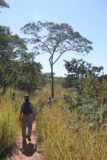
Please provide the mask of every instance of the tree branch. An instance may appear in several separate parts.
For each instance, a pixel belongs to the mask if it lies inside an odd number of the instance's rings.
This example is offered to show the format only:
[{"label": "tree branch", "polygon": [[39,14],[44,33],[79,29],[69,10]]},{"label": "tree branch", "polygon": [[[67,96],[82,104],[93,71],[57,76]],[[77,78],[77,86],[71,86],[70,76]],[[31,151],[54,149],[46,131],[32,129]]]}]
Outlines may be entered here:
[{"label": "tree branch", "polygon": [[48,52],[52,55],[51,51],[47,45],[45,45],[45,43],[41,41],[39,42],[44,45],[48,50]]},{"label": "tree branch", "polygon": [[72,49],[67,49],[65,50],[61,53],[59,55],[53,63],[53,65],[59,60],[63,53],[66,53],[64,52],[68,51]]}]

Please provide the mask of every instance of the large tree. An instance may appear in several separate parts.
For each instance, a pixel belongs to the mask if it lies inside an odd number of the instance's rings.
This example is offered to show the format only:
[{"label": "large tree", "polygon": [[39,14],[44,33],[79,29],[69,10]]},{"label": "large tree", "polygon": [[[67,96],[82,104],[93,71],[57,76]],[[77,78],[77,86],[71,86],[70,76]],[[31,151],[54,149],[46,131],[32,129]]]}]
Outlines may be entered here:
[{"label": "large tree", "polygon": [[88,40],[81,35],[77,32],[73,31],[73,27],[65,23],[57,24],[56,24],[52,22],[43,22],[39,21],[36,23],[29,23],[25,25],[22,29],[22,31],[26,34],[32,35],[33,36],[31,40],[30,38],[30,42],[35,46],[33,48],[37,55],[38,54],[42,53],[46,53],[50,54],[49,61],[51,69],[52,86],[51,89],[51,96],[54,97],[54,77],[53,72],[54,74],[53,68],[54,64],[58,61],[63,54],[68,51],[73,51],[82,53],[84,52],[89,53],[92,49],[92,42]]},{"label": "large tree", "polygon": [[16,59],[19,58],[23,51],[24,52],[26,49],[26,47],[23,40],[18,36],[16,35],[12,35],[12,33],[11,33],[9,28],[4,26],[0,26],[0,87],[3,88],[3,92],[5,93],[5,90],[6,92],[7,87],[11,85],[15,79],[15,75],[17,72],[17,64],[15,62]]}]

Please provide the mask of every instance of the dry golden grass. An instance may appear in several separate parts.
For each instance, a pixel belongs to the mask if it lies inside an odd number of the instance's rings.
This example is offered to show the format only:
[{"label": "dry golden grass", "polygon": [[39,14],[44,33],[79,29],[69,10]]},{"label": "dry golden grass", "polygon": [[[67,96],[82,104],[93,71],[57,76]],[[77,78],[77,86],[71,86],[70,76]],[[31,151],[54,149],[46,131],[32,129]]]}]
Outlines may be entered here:
[{"label": "dry golden grass", "polygon": [[7,97],[2,97],[0,104],[0,156],[1,156],[5,149],[9,148],[10,147],[15,143],[19,130],[18,116],[15,111],[15,109],[12,104],[12,101]]},{"label": "dry golden grass", "polygon": [[38,118],[37,124],[38,134],[39,140],[41,140],[44,154],[46,160],[73,160],[106,160],[107,158],[107,132],[102,129],[94,130],[94,131],[90,129],[89,128],[84,118],[81,118],[80,123],[79,129],[77,130],[75,129],[74,120],[77,115],[74,113],[65,112],[61,110],[56,106],[53,105],[52,108],[44,107]]},{"label": "dry golden grass", "polygon": [[[55,99],[53,103],[52,107],[47,106],[46,103],[46,99],[50,94],[49,89],[50,91],[50,87],[48,85],[40,91],[34,95],[31,96],[31,100],[33,103],[35,107],[35,112],[38,114],[37,119],[37,128],[38,140],[42,142],[41,143],[43,148],[43,152],[45,160],[107,160],[107,133],[101,128],[99,128],[95,130],[89,129],[86,119],[82,116],[79,123],[79,127],[76,127],[76,120],[78,116],[76,110],[70,111],[65,109],[63,110],[62,111],[61,106],[65,103],[63,99],[64,90],[63,90],[61,86],[55,86]],[[23,97],[24,93],[18,93],[18,97],[13,102],[7,95],[3,98],[1,98],[0,103],[0,154],[5,148],[9,147],[15,143],[17,136],[19,127],[18,116],[19,107]]]}]

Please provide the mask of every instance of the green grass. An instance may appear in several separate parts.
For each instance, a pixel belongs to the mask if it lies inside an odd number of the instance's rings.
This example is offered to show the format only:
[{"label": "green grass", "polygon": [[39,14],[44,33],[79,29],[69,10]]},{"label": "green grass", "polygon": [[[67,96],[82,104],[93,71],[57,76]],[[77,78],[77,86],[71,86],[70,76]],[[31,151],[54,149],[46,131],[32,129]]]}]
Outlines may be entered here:
[{"label": "green grass", "polygon": [[70,151],[70,146],[71,136],[70,131],[71,130],[67,129],[67,124],[62,113],[58,108],[54,107],[51,108],[45,107],[42,111],[39,117],[38,116],[37,126],[39,139],[43,142],[42,145],[44,153],[45,159],[48,160],[62,160],[60,159],[68,160],[72,160],[72,153]]},{"label": "green grass", "polygon": [[[55,97],[56,97],[53,103],[52,107],[47,106],[46,103],[46,98],[50,95],[49,91],[50,89],[48,85],[46,86],[40,91],[39,91],[35,94],[31,95],[31,101],[34,105],[35,109],[35,112],[37,116],[36,121],[37,119],[36,125],[37,123],[37,130],[36,135],[37,133],[38,140],[41,144],[41,147],[43,150],[44,159],[47,160],[107,160],[107,133],[101,127],[97,129],[90,129],[88,125],[87,118],[81,114],[79,116],[78,114],[78,110],[74,109],[70,111],[66,108],[69,108],[69,104],[64,101],[63,99],[64,91],[61,87],[62,86],[56,86],[55,89]],[[19,123],[18,119],[19,115],[19,111],[20,103],[21,105],[23,99],[24,93],[20,93],[18,92],[15,100],[11,100],[11,99],[8,94],[2,98],[0,100],[0,158],[2,157],[1,156],[7,148],[9,148],[15,144],[19,131]],[[79,123],[78,121],[78,116],[80,119]],[[72,96],[73,98],[73,93]]]},{"label": "green grass", "polygon": [[0,104],[0,157],[3,153],[4,155],[4,153],[6,149],[11,147],[14,143],[15,144],[19,130],[18,116],[13,105],[12,104],[11,100],[7,99],[9,98],[4,97],[3,99],[2,97],[2,100]]},{"label": "green grass", "polygon": [[81,117],[80,124],[79,123],[79,128],[77,131],[74,124],[77,114],[76,112],[71,112],[73,113],[63,111],[57,106],[53,106],[52,108],[44,107],[42,111],[38,117],[37,123],[38,139],[42,144],[43,152],[45,159],[46,160],[73,160],[106,160],[107,158],[107,132],[100,128],[97,130],[90,130],[88,126],[85,117]]}]

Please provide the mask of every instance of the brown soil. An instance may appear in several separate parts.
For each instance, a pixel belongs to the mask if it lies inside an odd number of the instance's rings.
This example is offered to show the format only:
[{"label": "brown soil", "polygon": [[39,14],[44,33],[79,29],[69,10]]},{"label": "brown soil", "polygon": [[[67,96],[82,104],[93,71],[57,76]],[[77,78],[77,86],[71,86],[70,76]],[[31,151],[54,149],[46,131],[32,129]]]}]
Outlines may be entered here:
[{"label": "brown soil", "polygon": [[8,160],[43,160],[42,152],[41,154],[39,151],[40,149],[38,145],[37,146],[37,142],[35,134],[35,124],[33,124],[32,136],[31,137],[31,142],[30,142],[26,140],[27,141],[23,143],[22,140],[22,138],[21,131],[20,131],[17,142],[17,146],[15,147],[10,155],[7,159]]}]

